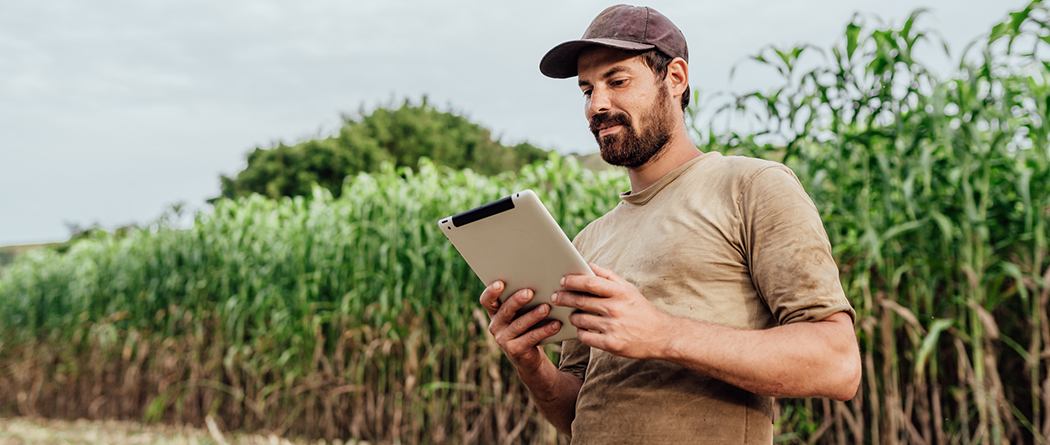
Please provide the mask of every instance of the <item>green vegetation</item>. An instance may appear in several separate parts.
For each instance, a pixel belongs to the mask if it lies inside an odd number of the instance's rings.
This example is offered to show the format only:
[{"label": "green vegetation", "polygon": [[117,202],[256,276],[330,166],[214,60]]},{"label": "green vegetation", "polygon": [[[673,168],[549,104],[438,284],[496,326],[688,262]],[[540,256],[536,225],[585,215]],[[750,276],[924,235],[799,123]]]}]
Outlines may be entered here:
[{"label": "green vegetation", "polygon": [[[339,183],[338,192],[313,187],[309,199],[251,197],[220,201],[189,230],[171,230],[161,225],[116,236],[96,232],[63,254],[44,249],[23,254],[0,275],[0,412],[53,417],[142,418],[202,424],[210,414],[228,429],[271,430],[281,434],[423,443],[565,443],[537,414],[520,383],[485,330],[488,322],[476,303],[481,284],[437,230],[437,219],[525,188],[535,189],[570,236],[617,203],[616,193],[629,187],[623,173],[589,171],[570,159],[551,155],[546,162],[492,177],[424,161],[409,168],[380,163],[376,170]],[[825,52],[825,64],[802,71],[798,61],[816,48],[767,49],[754,59],[785,75],[781,89],[736,97],[714,120],[746,118],[760,130],[752,135],[704,131],[705,148],[782,159],[796,171],[818,205],[841,267],[844,288],[857,310],[865,377],[857,397],[845,403],[822,400],[780,400],[779,440],[790,443],[1047,443],[1050,433],[1050,140],[1050,66],[1039,58],[1048,48],[1047,10],[1035,1],[973,46],[955,76],[941,81],[911,56],[916,44],[926,38],[917,13],[900,27],[869,28],[858,22],[847,26],[844,43]]]},{"label": "green vegetation", "polygon": [[624,174],[590,172],[571,159],[552,155],[547,162],[493,178],[422,162],[418,169],[385,167],[347,182],[339,199],[318,187],[311,196],[272,200],[258,196],[217,202],[212,214],[201,214],[190,230],[154,229],[132,231],[122,238],[101,233],[77,243],[65,255],[46,250],[28,252],[3,272],[0,290],[0,411],[47,417],[147,418],[200,425],[209,414],[220,418],[228,429],[273,430],[283,434],[417,442],[491,443],[502,437],[543,438],[556,433],[538,420],[512,370],[503,365],[497,346],[485,336],[487,321],[475,302],[483,286],[438,229],[438,219],[526,188],[536,190],[570,235],[617,203],[616,191],[628,188]]},{"label": "green vegetation", "polygon": [[291,146],[281,143],[269,149],[257,148],[248,155],[246,168],[234,177],[221,176],[222,197],[233,198],[246,196],[255,193],[272,198],[287,196],[309,196],[313,183],[322,186],[338,197],[341,192],[344,179],[360,172],[375,172],[385,160],[399,166],[415,166],[420,158],[427,157],[436,163],[457,169],[470,168],[479,173],[493,175],[506,171],[516,171],[524,165],[545,159],[546,152],[527,143],[505,146],[493,140],[488,130],[454,113],[438,111],[424,99],[420,105],[414,106],[406,100],[400,107],[380,107],[356,120],[344,116],[344,124],[336,135],[322,139],[312,139]]},{"label": "green vegetation", "polygon": [[37,245],[18,245],[16,246],[6,246],[0,247],[0,271],[5,266],[13,261],[15,257],[24,252],[41,246]]},{"label": "green vegetation", "polygon": [[0,246],[0,272],[6,266],[13,262],[18,256],[30,251],[40,249],[54,249],[60,251],[66,250],[76,240],[72,239],[66,242],[58,243],[30,244]]},{"label": "green vegetation", "polygon": [[[715,119],[750,117],[759,130],[755,135],[726,134],[714,139],[735,151],[756,154],[781,152],[817,202],[843,272],[843,283],[857,310],[865,376],[860,393],[849,403],[828,403],[815,410],[809,401],[788,401],[782,421],[788,439],[837,443],[1045,443],[1050,436],[1050,327],[1047,316],[1050,288],[1050,67],[1042,58],[1050,47],[1046,6],[1037,1],[1014,14],[971,47],[957,73],[949,81],[940,81],[912,56],[915,45],[932,35],[916,25],[922,11],[914,13],[901,28],[864,29],[858,22],[847,26],[845,44],[831,49],[816,69],[802,71],[798,61],[814,48],[766,49],[753,59],[782,73],[785,83],[774,91],[740,96]],[[764,138],[778,146],[756,142]]]}]

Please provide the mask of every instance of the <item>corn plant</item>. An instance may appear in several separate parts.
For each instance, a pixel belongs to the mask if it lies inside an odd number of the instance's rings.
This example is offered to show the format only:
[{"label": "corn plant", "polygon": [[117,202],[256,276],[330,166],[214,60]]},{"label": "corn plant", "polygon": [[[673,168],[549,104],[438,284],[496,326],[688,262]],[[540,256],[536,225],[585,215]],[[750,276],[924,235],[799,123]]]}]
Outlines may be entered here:
[{"label": "corn plant", "polygon": [[[814,407],[812,401],[785,401],[787,418],[780,426],[785,441],[839,443],[1046,443],[1050,435],[1050,342],[1046,307],[1050,297],[1050,169],[1047,132],[1050,68],[1045,60],[1050,26],[1045,5],[1037,0],[1011,15],[963,53],[957,71],[943,81],[912,56],[916,46],[934,36],[917,26],[924,12],[916,11],[899,27],[865,28],[860,17],[847,26],[844,41],[824,52],[813,46],[765,49],[752,60],[777,70],[784,78],[781,88],[738,96],[718,110],[714,119],[757,128],[753,133],[706,134],[712,148],[778,158],[794,169],[817,203],[842,271],[843,284],[858,313],[857,326],[863,357],[864,381],[854,401]],[[821,57],[816,69],[800,69],[807,54]]]},{"label": "corn plant", "polygon": [[[320,187],[308,198],[269,200],[257,196],[218,202],[212,212],[199,214],[192,230],[174,230],[159,224],[119,237],[99,233],[61,254],[44,250],[25,254],[0,272],[0,414],[157,420],[201,425],[209,417],[228,429],[265,430],[287,435],[412,443],[563,443],[567,441],[541,419],[514,373],[486,331],[487,320],[475,301],[483,285],[438,232],[437,219],[525,188],[535,189],[570,236],[617,203],[616,193],[629,188],[624,174],[583,171],[574,161],[553,156],[546,162],[494,178],[422,163],[415,169],[393,167],[347,179],[337,199]],[[756,131],[719,133],[697,121],[707,149],[775,158],[791,165],[817,203],[841,269],[844,288],[856,308],[864,374],[860,391],[852,401],[779,400],[778,441],[793,443],[1047,443],[1050,436],[1050,180],[1050,85],[1050,66],[1044,60],[1049,30],[1046,7],[1037,1],[1012,14],[961,54],[958,70],[942,79],[913,57],[915,47],[931,39],[918,11],[900,26],[868,27],[860,17],[846,27],[844,41],[824,52],[814,46],[765,49],[754,61],[777,69],[785,79],[780,89],[734,97],[713,119],[746,120]],[[811,69],[799,61],[815,55],[823,62]]]},{"label": "corn plant", "polygon": [[616,192],[628,189],[625,175],[584,171],[574,160],[553,155],[547,162],[495,178],[435,166],[426,160],[416,169],[386,167],[382,172],[349,178],[338,200],[319,187],[312,198],[270,200],[258,196],[217,203],[212,213],[198,215],[193,229],[177,231],[160,225],[119,237],[102,234],[76,244],[67,254],[34,251],[4,270],[0,284],[0,412],[58,417],[131,418],[200,424],[210,416],[227,428],[271,431],[291,435],[427,443],[557,442],[556,431],[540,420],[518,380],[487,333],[487,320],[476,302],[483,286],[439,230],[437,220],[526,188],[535,189],[570,236],[616,203]]}]

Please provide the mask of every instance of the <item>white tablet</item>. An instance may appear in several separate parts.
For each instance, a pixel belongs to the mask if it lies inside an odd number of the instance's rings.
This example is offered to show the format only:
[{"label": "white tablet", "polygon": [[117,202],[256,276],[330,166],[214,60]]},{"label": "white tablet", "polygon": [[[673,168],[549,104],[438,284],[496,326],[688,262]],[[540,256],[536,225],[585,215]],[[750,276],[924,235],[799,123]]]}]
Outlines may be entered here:
[{"label": "white tablet", "polygon": [[[559,282],[564,275],[575,274],[594,275],[588,265],[532,190],[525,190],[507,197],[440,220],[441,230],[485,285],[501,279],[506,285],[499,301],[504,301],[519,289],[530,288],[535,294],[533,299],[520,313],[526,312],[539,304],[550,303],[550,296],[560,289]],[[559,332],[540,343],[545,344],[576,338],[576,328],[567,321],[573,309],[551,305],[551,311],[546,320],[561,320],[562,326]]]}]

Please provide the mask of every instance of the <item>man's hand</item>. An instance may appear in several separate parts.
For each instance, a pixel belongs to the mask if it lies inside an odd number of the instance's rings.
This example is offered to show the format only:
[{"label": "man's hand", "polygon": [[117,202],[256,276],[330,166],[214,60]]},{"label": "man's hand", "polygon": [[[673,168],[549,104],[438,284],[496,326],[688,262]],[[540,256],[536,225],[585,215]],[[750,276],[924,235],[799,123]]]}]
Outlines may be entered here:
[{"label": "man's hand", "polygon": [[[827,397],[842,401],[852,398],[860,382],[860,358],[851,318],[846,312],[840,312],[818,321],[792,323],[762,330],[745,330],[698,322],[671,316],[658,310],[631,284],[608,269],[591,264],[596,277],[572,275],[563,278],[561,285],[564,290],[551,296],[554,305],[570,307],[586,313],[574,313],[568,320],[578,328],[580,342],[628,358],[665,360],[713,377],[757,394],[778,397]],[[718,342],[702,341],[708,338],[719,338]]]},{"label": "man's hand", "polygon": [[550,312],[550,305],[542,304],[519,317],[516,316],[517,312],[532,300],[534,293],[531,289],[521,289],[516,292],[501,305],[498,297],[504,289],[504,283],[496,280],[481,293],[480,302],[490,317],[489,331],[495,338],[497,343],[520,374],[525,373],[535,373],[548,359],[539,345],[541,341],[557,333],[562,325],[558,320],[536,327]]},{"label": "man's hand", "polygon": [[571,425],[575,415],[575,407],[582,380],[568,373],[559,371],[546,355],[538,343],[556,334],[561,327],[561,322],[555,321],[537,326],[550,312],[550,305],[542,304],[519,316],[515,314],[534,298],[532,289],[524,289],[517,291],[501,304],[498,298],[505,286],[503,282],[497,281],[490,284],[481,295],[480,302],[490,317],[489,331],[495,338],[497,343],[517,370],[518,375],[528,388],[541,414],[546,417],[558,430],[571,437]]},{"label": "man's hand", "polygon": [[662,347],[668,343],[661,340],[660,336],[665,335],[670,316],[658,310],[630,283],[609,269],[592,264],[591,268],[596,276],[570,275],[563,277],[560,284],[564,291],[555,293],[550,300],[555,304],[580,310],[570,316],[568,321],[578,328],[578,337],[583,344],[629,358],[654,358],[655,346]]}]

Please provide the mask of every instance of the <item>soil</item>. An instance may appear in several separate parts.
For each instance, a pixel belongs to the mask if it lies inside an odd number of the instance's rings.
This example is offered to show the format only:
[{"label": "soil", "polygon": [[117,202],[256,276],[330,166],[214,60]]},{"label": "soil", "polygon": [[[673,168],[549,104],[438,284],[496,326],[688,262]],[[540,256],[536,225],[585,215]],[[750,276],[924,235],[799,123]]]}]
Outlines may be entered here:
[{"label": "soil", "polygon": [[[295,441],[271,435],[230,433],[221,431],[213,423],[211,428],[202,429],[184,426],[160,425],[149,425],[128,421],[90,421],[83,419],[72,421],[35,418],[17,417],[13,418],[0,418],[0,445],[27,445],[32,444],[53,445],[136,445],[145,444],[168,445],[302,445],[329,444],[323,440],[315,442]],[[345,445],[367,445],[367,442],[349,441]],[[342,441],[336,440],[331,445],[344,445]]]}]

